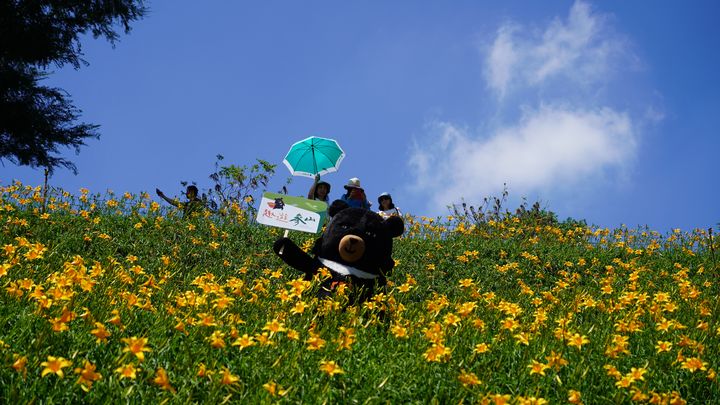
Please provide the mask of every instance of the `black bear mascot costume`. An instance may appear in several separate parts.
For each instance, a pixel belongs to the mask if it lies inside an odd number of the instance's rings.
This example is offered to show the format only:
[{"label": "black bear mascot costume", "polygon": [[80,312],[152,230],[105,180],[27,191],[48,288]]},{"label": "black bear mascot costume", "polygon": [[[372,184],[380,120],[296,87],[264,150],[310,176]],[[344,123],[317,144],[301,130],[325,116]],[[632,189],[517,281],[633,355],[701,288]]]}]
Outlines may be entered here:
[{"label": "black bear mascot costume", "polygon": [[328,209],[331,219],[321,237],[316,241],[312,250],[314,258],[306,253],[287,237],[282,237],[274,243],[273,250],[284,262],[305,274],[305,279],[310,281],[322,266],[330,270],[332,277],[322,282],[319,296],[330,296],[337,284],[347,283],[351,289],[350,304],[361,303],[373,295],[375,286],[380,287],[386,285],[386,277],[395,266],[392,257],[393,238],[401,235],[404,231],[404,223],[401,217],[393,216],[385,220],[376,213],[365,209],[349,207],[345,202],[336,199]]}]

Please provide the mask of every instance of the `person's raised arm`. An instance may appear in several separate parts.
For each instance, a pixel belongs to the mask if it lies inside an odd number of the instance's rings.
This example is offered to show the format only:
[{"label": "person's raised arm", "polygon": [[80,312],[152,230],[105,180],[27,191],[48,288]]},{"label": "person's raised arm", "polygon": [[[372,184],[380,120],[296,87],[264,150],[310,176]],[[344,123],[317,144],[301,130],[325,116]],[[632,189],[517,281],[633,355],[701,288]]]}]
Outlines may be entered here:
[{"label": "person's raised arm", "polygon": [[315,197],[315,191],[320,178],[320,174],[316,174],[314,178],[314,181],[310,189],[309,190],[307,198],[313,200]]},{"label": "person's raised arm", "polygon": [[181,207],[182,205],[178,201],[171,199],[164,194],[160,189],[156,188],[156,194],[170,204],[176,207]]},{"label": "person's raised arm", "polygon": [[369,210],[371,209],[372,203],[368,201],[368,200],[364,191],[364,189],[361,189],[362,203],[362,207],[365,208]]}]

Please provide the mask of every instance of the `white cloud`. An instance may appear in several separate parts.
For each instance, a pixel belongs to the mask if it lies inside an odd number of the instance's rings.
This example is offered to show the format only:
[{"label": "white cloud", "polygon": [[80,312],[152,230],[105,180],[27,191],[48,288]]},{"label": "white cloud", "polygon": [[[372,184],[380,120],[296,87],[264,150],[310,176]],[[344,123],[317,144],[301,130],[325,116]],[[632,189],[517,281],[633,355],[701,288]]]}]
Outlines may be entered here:
[{"label": "white cloud", "polygon": [[425,190],[434,190],[432,205],[435,210],[442,209],[451,202],[456,202],[462,197],[470,201],[478,201],[484,197],[499,194],[506,182],[516,191],[522,194],[538,190],[557,188],[560,184],[569,187],[592,178],[606,170],[621,167],[633,159],[636,147],[636,135],[629,115],[606,108],[600,108],[592,110],[577,110],[545,106],[535,111],[527,112],[517,125],[500,129],[486,137],[481,137],[448,123],[434,123],[434,131],[438,136],[436,141],[425,147],[416,145],[410,164],[416,176],[416,186]]},{"label": "white cloud", "polygon": [[518,61],[518,53],[515,48],[512,37],[515,28],[511,25],[505,25],[498,30],[498,35],[492,47],[488,53],[487,59],[488,61],[485,74],[490,86],[498,91],[500,96],[504,96],[505,91],[512,77],[514,67]]},{"label": "white cloud", "polygon": [[513,23],[506,23],[499,28],[495,39],[487,51],[485,75],[489,87],[502,97],[509,91],[523,88],[529,86],[538,87],[555,78],[560,78],[572,81],[576,84],[588,84],[604,80],[609,73],[611,65],[619,57],[627,53],[627,45],[625,40],[612,33],[606,22],[607,18],[601,14],[593,13],[590,6],[586,3],[579,1],[573,4],[565,21],[556,18],[543,30],[530,30]]},{"label": "white cloud", "polygon": [[488,87],[499,97],[488,99],[491,104],[487,120],[495,126],[489,130],[471,130],[450,122],[434,122],[421,147],[417,145],[411,150],[409,164],[413,174],[415,191],[432,194],[428,208],[437,213],[463,198],[472,203],[477,203],[485,197],[499,196],[506,182],[513,197],[536,195],[542,199],[561,196],[582,199],[578,191],[595,192],[600,184],[608,185],[623,178],[631,164],[636,160],[640,131],[643,126],[643,113],[662,119],[662,115],[645,111],[638,113],[614,107],[613,100],[623,100],[624,94],[608,94],[609,89],[630,92],[621,86],[611,86],[613,80],[635,62],[625,40],[611,29],[610,17],[596,12],[584,1],[575,1],[565,19],[555,18],[544,27],[530,29],[517,23],[505,23],[498,29],[490,47],[485,49],[483,71]]}]

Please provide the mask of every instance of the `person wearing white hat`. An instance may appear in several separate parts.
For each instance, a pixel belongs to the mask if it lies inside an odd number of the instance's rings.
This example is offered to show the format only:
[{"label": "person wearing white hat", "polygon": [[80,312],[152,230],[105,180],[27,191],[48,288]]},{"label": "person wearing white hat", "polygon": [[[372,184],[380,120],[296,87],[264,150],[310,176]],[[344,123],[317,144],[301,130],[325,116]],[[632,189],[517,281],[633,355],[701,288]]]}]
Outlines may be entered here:
[{"label": "person wearing white hat", "polygon": [[371,203],[367,199],[364,190],[361,186],[360,179],[356,178],[351,178],[345,186],[346,192],[341,198],[341,200],[347,203],[351,207],[370,209]]},{"label": "person wearing white hat", "polygon": [[378,198],[379,209],[378,214],[385,219],[391,216],[402,216],[402,215],[398,207],[395,206],[392,200],[392,196],[387,192],[383,192]]}]

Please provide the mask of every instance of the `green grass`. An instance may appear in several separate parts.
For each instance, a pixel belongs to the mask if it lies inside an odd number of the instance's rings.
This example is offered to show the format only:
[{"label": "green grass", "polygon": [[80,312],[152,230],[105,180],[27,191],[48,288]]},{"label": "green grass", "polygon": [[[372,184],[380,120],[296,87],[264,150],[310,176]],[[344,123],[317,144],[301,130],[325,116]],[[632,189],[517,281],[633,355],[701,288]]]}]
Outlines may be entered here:
[{"label": "green grass", "polygon": [[[675,232],[665,236],[648,230],[606,230],[568,224],[545,225],[531,219],[514,217],[474,226],[459,218],[443,220],[409,219],[406,234],[395,242],[394,257],[398,264],[390,278],[391,286],[371,307],[345,308],[343,295],[332,301],[318,301],[313,294],[316,282],[298,296],[288,293],[299,272],[284,265],[270,250],[282,230],[251,224],[238,211],[219,219],[212,216],[181,220],[179,214],[153,205],[147,195],[52,195],[47,214],[42,215],[40,190],[16,184],[0,190],[0,285],[0,396],[5,402],[41,400],[48,403],[86,402],[197,402],[426,403],[477,402],[505,394],[511,403],[540,402],[567,403],[573,389],[584,403],[683,401],[690,403],[720,402],[718,380],[720,327],[718,314],[719,270],[714,255],[719,246],[705,231]],[[102,376],[85,392],[75,371],[88,360]],[[48,355],[70,360],[62,378],[52,372],[41,377]],[[127,350],[130,337],[148,339],[143,361]],[[137,369],[135,379],[121,379],[117,369],[128,364]],[[333,361],[343,372],[332,376],[321,369],[321,361]],[[244,334],[254,338],[256,344],[242,349],[231,344]],[[292,233],[291,238],[300,245],[312,243],[316,235]],[[172,391],[155,382],[159,368],[167,372]],[[97,322],[110,332],[106,342],[96,343]],[[641,379],[621,381],[634,368],[645,370]],[[547,368],[552,351],[568,363]],[[222,334],[225,347],[212,347],[210,336]],[[282,332],[263,330],[273,320],[283,325]],[[624,338],[628,343],[613,354],[612,341]],[[669,352],[657,352],[658,341],[672,342]],[[325,340],[318,350],[309,350],[313,337]],[[546,365],[540,373],[531,374],[533,360]],[[302,314],[291,311],[299,300],[308,306]],[[579,347],[571,345],[573,336],[589,340]],[[484,354],[474,349],[483,342],[491,348]],[[673,320],[666,332],[658,328],[664,320]],[[474,309],[462,312],[462,304],[474,303]],[[613,377],[606,366],[613,366],[621,375]],[[434,343],[440,355],[434,359],[430,350]],[[338,342],[350,328],[350,341]],[[563,318],[567,324],[565,331],[557,329]],[[258,343],[264,332],[270,344]],[[401,325],[407,336],[398,336]],[[270,384],[278,384],[273,396]],[[37,259],[30,252],[43,252]]]}]

